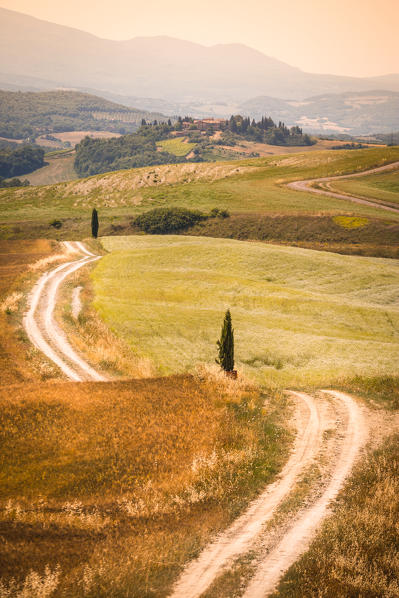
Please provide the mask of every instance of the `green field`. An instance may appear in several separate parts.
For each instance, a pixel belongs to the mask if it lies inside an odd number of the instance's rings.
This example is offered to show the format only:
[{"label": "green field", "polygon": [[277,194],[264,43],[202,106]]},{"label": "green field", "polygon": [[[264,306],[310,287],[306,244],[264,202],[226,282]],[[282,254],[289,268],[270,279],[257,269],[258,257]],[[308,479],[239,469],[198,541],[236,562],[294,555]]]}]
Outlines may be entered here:
[{"label": "green field", "polygon": [[374,199],[383,203],[399,204],[399,170],[387,173],[385,172],[368,176],[334,182],[333,187],[337,190]]},{"label": "green field", "polygon": [[[154,207],[170,205],[200,209],[207,211],[215,207],[227,209],[232,213],[283,215],[332,215],[345,214],[374,217],[381,216],[385,219],[399,221],[399,215],[346,201],[288,189],[284,183],[294,180],[349,173],[399,160],[399,147],[366,149],[357,151],[318,151],[231,162],[209,163],[189,163],[150,167],[109,173],[50,186],[0,190],[0,238],[27,238],[31,237],[84,238],[90,234],[89,222],[92,208],[96,205],[100,216],[100,235],[114,234],[120,226],[129,234],[129,221],[137,214]],[[61,219],[64,225],[58,231],[49,225],[53,219]]]},{"label": "green field", "polygon": [[95,305],[103,319],[141,355],[151,358],[161,373],[190,371],[199,363],[214,364],[217,340],[225,309],[231,308],[236,332],[236,355],[239,369],[259,381],[286,384],[327,384],[345,376],[394,374],[398,372],[399,347],[399,264],[392,260],[345,256],[302,249],[220,239],[176,236],[106,237],[101,242],[110,253],[100,261],[92,274],[95,294]]},{"label": "green field", "polygon": [[196,143],[191,143],[185,142],[181,137],[177,138],[163,140],[157,143],[157,147],[162,148],[162,150],[172,154],[180,157],[185,156],[191,152],[196,146]]}]

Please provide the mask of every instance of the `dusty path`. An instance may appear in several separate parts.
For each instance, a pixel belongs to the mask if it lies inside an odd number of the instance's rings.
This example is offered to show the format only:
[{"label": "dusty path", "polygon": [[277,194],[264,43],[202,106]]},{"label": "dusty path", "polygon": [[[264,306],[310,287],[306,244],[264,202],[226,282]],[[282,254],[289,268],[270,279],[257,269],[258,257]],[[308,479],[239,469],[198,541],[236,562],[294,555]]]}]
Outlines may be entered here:
[{"label": "dusty path", "polygon": [[[321,448],[323,432],[331,427],[331,412],[328,416],[327,402],[331,406],[331,402],[326,398],[315,399],[304,393],[291,393],[297,400],[300,416],[298,420],[298,434],[293,452],[278,481],[271,485],[267,489],[233,525],[202,552],[198,559],[189,564],[176,584],[171,598],[196,598],[202,595],[217,577],[231,566],[236,558],[254,548],[262,536],[262,530],[265,524],[272,519],[277,508],[288,495],[301,475],[314,460]],[[307,548],[316,530],[327,513],[329,504],[336,496],[350,472],[357,456],[366,439],[367,433],[361,410],[353,399],[342,393],[331,393],[336,405],[335,416],[338,422],[341,417],[340,413],[344,412],[346,422],[343,433],[339,438],[339,451],[330,479],[321,496],[300,515],[287,530],[277,544],[260,563],[256,572],[244,594],[245,598],[258,598],[266,596],[272,591],[285,571]]]},{"label": "dusty path", "polygon": [[[348,194],[338,193],[330,190],[329,183],[338,180],[361,177],[368,175],[396,169],[399,169],[399,162],[395,162],[384,166],[357,173],[332,177],[326,177],[292,182],[287,184],[287,187],[296,190],[305,191],[328,196],[370,206],[373,207],[397,213],[399,213],[399,207],[385,204],[365,198],[353,196]],[[312,185],[316,183],[323,184],[328,188],[326,189],[315,188]]]},{"label": "dusty path", "polygon": [[178,581],[171,596],[175,598],[195,598],[202,594],[222,571],[227,566],[238,556],[248,551],[257,535],[261,532],[263,525],[271,519],[277,507],[288,494],[300,473],[313,459],[319,448],[321,441],[323,429],[318,402],[311,397],[301,393],[294,393],[297,401],[297,426],[298,432],[293,452],[277,481],[270,485],[251,505],[248,510],[235,521],[229,529],[220,536],[203,551],[198,559],[189,564]]},{"label": "dusty path", "polygon": [[367,429],[361,409],[351,397],[343,393],[332,391],[324,391],[344,404],[348,414],[348,420],[340,454],[330,481],[322,494],[311,507],[306,509],[293,524],[278,544],[266,557],[260,565],[244,593],[244,598],[264,598],[274,591],[280,579],[287,569],[306,551],[320,524],[328,512],[329,504],[335,499],[345,480],[350,473],[358,455],[367,438]]},{"label": "dusty path", "polygon": [[83,254],[79,259],[65,263],[42,275],[33,289],[29,301],[29,308],[24,318],[24,326],[29,338],[34,345],[59,367],[68,378],[74,381],[92,380],[97,381],[105,381],[104,377],[97,372],[83,359],[76,353],[55,321],[54,316],[54,311],[57,297],[57,293],[61,283],[70,275],[85,265],[97,260],[100,257],[87,250],[81,242],[65,242],[64,244],[68,252]]}]

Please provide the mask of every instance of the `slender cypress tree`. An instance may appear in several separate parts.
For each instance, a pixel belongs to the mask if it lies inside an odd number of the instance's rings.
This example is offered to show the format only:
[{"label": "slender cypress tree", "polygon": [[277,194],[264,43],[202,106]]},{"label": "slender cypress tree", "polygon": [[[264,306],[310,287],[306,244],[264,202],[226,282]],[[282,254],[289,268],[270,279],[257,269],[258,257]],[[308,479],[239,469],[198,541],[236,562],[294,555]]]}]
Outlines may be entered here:
[{"label": "slender cypress tree", "polygon": [[92,211],[91,223],[92,237],[97,239],[99,226],[98,215],[97,211],[94,207]]},{"label": "slender cypress tree", "polygon": [[220,340],[217,341],[218,351],[219,355],[216,361],[221,367],[225,371],[229,372],[234,370],[234,332],[232,325],[230,310],[227,309],[222,327]]}]

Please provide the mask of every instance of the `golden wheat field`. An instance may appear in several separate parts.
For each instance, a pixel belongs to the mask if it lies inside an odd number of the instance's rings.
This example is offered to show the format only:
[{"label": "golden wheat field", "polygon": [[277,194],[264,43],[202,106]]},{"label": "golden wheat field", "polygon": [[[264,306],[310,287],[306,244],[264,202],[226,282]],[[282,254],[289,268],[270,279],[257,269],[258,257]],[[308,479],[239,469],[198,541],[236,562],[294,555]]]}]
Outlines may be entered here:
[{"label": "golden wheat field", "polygon": [[226,526],[256,492],[277,473],[287,453],[289,436],[280,425],[284,400],[275,394],[261,395],[257,389],[242,381],[238,387],[223,377],[204,373],[196,377],[174,376],[167,378],[104,383],[80,383],[54,382],[18,385],[0,388],[0,409],[1,475],[0,479],[1,531],[0,567],[3,574],[2,597],[25,589],[28,597],[34,583],[54,585],[55,596],[164,596],[184,562],[196,553],[212,534]]}]

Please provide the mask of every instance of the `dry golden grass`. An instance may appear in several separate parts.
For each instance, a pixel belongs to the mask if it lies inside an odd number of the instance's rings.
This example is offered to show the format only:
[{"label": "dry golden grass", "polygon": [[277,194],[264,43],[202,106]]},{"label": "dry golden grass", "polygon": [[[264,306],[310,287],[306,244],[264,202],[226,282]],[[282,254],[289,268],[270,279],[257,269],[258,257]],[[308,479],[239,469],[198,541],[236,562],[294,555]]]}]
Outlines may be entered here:
[{"label": "dry golden grass", "polygon": [[[261,396],[258,390],[242,381],[238,385],[218,374],[213,374],[103,383],[36,383],[0,388],[0,426],[1,458],[0,490],[1,510],[0,567],[4,583],[1,596],[18,595],[24,584],[32,585],[31,569],[37,584],[56,584],[55,596],[135,597],[164,596],[183,565],[209,540],[211,534],[225,527],[256,493],[279,469],[287,453],[288,437],[279,424],[285,402],[277,393]],[[28,587],[26,597],[35,596]]]},{"label": "dry golden grass", "polygon": [[311,546],[309,551],[290,569],[273,598],[298,598],[304,596],[308,598],[397,598],[399,594],[399,558],[398,527],[399,505],[399,435],[390,439],[377,451],[373,453],[365,464],[359,467],[340,496],[334,514],[326,521],[321,532]]},{"label": "dry golden grass", "polygon": [[34,366],[25,360],[26,352],[21,343],[12,314],[19,310],[23,301],[23,294],[19,288],[27,274],[33,269],[37,269],[35,265],[52,259],[58,245],[48,240],[24,241],[8,241],[0,240],[0,386],[28,380],[40,379],[40,372]]}]

